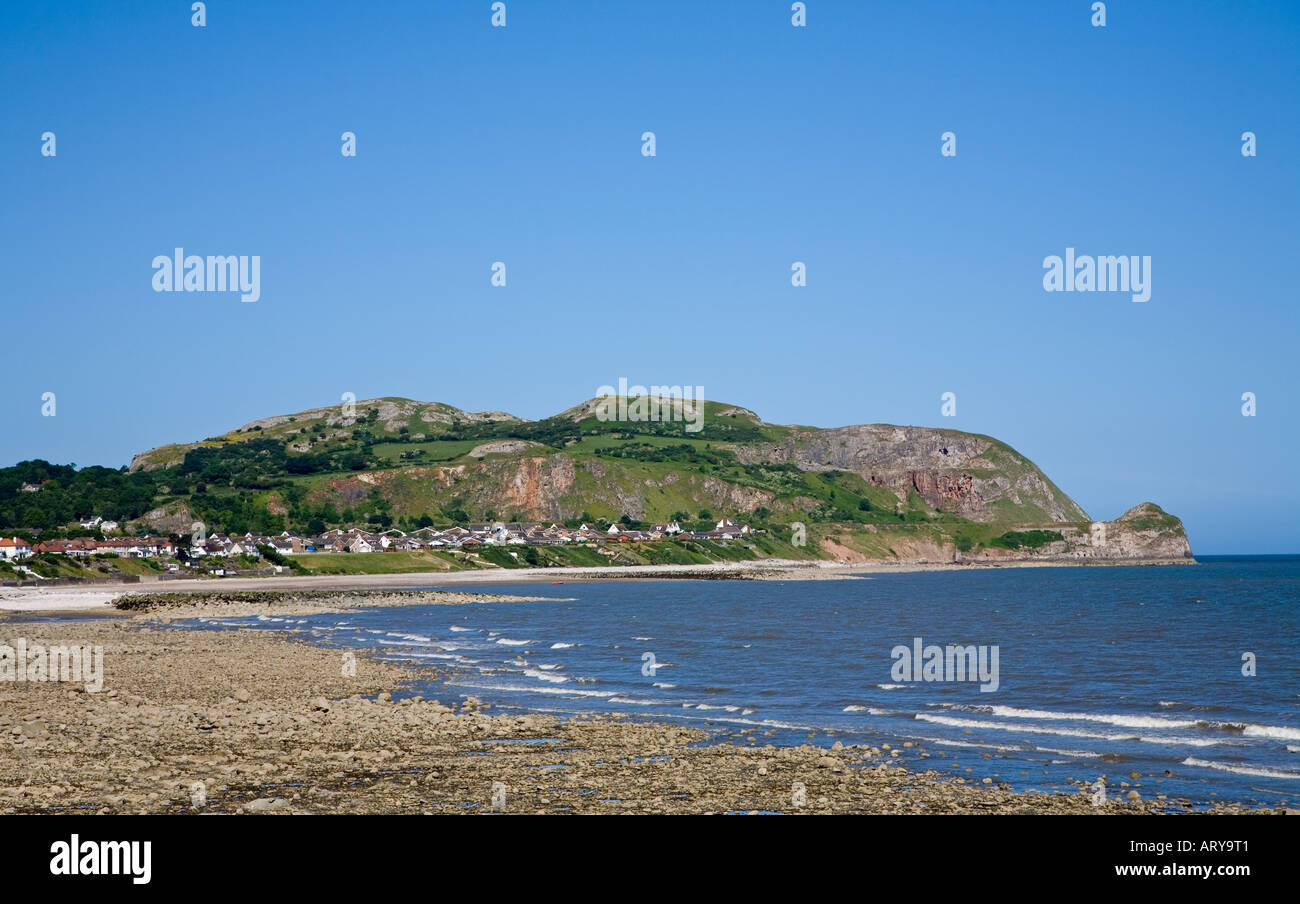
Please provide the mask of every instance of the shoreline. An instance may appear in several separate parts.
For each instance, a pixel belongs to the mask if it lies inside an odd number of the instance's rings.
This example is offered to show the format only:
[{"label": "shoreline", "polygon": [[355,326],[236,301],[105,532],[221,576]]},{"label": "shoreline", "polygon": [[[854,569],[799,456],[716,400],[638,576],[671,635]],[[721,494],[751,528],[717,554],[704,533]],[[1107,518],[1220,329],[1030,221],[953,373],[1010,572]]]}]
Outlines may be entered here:
[{"label": "shoreline", "polygon": [[769,560],[701,565],[655,565],[475,570],[343,575],[283,575],[267,577],[160,580],[51,587],[0,587],[0,617],[25,613],[79,613],[111,611],[112,601],[124,595],[263,591],[386,590],[463,585],[592,582],[623,580],[853,580],[868,575],[1016,568],[1101,567],[1195,565],[1195,559],[1101,560],[1050,560],[1010,559],[985,562],[885,562],[833,563],[822,560]]},{"label": "shoreline", "polygon": [[[177,631],[146,619],[7,624],[6,638],[21,626],[30,643],[100,645],[104,652],[103,690],[95,693],[70,683],[0,683],[0,813],[479,813],[497,810],[520,813],[1032,813],[1144,814],[1191,808],[1191,801],[1124,799],[1093,806],[1090,790],[1014,792],[984,775],[966,779],[901,767],[889,745],[773,746],[751,735],[742,742],[708,743],[709,733],[701,728],[608,716],[563,719],[541,713],[495,715],[472,697],[452,706],[418,697],[394,700],[413,681],[431,676],[357,653],[353,675],[340,668],[340,651],[318,647],[284,633],[253,630]],[[1216,812],[1261,812],[1240,804],[1220,804]],[[494,806],[493,793],[503,788],[505,800]]]}]

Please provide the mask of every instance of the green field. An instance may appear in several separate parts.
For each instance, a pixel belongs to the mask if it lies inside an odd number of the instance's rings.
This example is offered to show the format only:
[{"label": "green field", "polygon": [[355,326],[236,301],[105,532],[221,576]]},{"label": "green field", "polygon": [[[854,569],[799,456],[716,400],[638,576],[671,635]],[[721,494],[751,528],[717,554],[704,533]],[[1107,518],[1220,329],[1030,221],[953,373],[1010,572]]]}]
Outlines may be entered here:
[{"label": "green field", "polygon": [[377,443],[372,448],[375,456],[383,462],[396,466],[415,466],[450,462],[463,457],[482,442],[477,440],[436,440],[432,441],[408,443]]},{"label": "green field", "polygon": [[465,564],[460,563],[451,553],[425,551],[397,551],[378,553],[318,553],[295,556],[292,560],[299,564],[304,571],[311,574],[386,574],[445,571],[466,568]]}]

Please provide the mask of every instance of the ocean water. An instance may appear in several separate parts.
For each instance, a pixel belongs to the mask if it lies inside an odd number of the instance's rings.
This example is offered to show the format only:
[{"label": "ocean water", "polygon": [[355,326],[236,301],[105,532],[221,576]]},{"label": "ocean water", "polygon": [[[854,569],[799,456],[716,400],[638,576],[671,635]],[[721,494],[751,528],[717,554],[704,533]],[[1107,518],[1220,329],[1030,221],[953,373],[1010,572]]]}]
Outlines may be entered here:
[{"label": "ocean water", "polygon": [[[904,764],[977,780],[988,777],[1019,790],[1070,789],[1069,780],[1104,781],[1111,797],[1128,781],[1148,800],[1158,793],[1203,804],[1231,800],[1273,805],[1300,802],[1300,557],[1208,557],[1196,566],[1054,568],[874,575],[855,581],[683,581],[494,585],[483,590],[554,598],[547,602],[389,608],[305,617],[206,620],[203,627],[252,626],[299,631],[321,645],[377,651],[385,657],[442,671],[408,692],[446,701],[470,695],[509,712],[622,713],[711,729],[716,738],[783,744],[865,743],[902,748]],[[997,646],[998,688],[984,692],[977,680],[900,680],[892,651],[921,644]],[[1242,674],[1247,653],[1253,654],[1255,675]]]}]

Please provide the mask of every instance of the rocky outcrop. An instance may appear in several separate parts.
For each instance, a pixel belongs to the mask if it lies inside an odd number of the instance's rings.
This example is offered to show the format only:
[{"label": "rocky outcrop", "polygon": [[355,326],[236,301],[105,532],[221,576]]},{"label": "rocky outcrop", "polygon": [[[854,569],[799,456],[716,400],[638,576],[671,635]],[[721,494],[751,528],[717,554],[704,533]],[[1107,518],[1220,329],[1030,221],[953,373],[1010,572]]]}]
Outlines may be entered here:
[{"label": "rocky outcrop", "polygon": [[200,444],[167,445],[155,448],[134,455],[128,469],[128,473],[157,470],[172,467],[182,463],[185,455],[189,450],[196,448]]},{"label": "rocky outcrop", "polygon": [[1079,506],[1050,482],[1037,466],[1006,445],[984,436],[942,429],[885,425],[862,425],[830,429],[793,431],[784,442],[740,444],[730,447],[743,463],[792,463],[804,470],[842,470],[859,474],[874,485],[890,488],[904,501],[914,490],[932,507],[977,520],[1014,520],[1081,521],[1089,518]]},{"label": "rocky outcrop", "polygon": [[133,531],[141,528],[146,529],[151,533],[171,535],[176,534],[190,534],[194,526],[199,520],[186,504],[177,502],[153,510],[128,524],[128,528]]},{"label": "rocky outcrop", "polygon": [[1048,530],[1061,534],[1061,539],[1034,549],[1011,549],[985,548],[974,554],[954,554],[957,561],[1030,559],[1072,561],[1084,560],[1113,561],[1195,561],[1181,520],[1165,512],[1153,503],[1146,502],[1134,507],[1113,521],[1071,525],[1050,524],[1021,526],[1019,530]]},{"label": "rocky outcrop", "polygon": [[497,454],[511,454],[540,446],[540,443],[524,440],[505,440],[485,443],[475,447],[467,454],[473,458],[483,458],[488,455]]}]

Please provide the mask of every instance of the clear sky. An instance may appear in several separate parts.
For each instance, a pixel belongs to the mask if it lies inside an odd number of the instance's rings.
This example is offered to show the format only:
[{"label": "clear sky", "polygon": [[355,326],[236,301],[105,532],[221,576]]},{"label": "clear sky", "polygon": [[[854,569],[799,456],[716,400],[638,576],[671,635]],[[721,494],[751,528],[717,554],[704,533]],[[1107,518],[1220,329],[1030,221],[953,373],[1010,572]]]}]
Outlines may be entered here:
[{"label": "clear sky", "polygon": [[[1300,231],[1300,2],[1109,2],[1106,27],[1092,27],[1088,0],[976,3],[807,1],[807,27],[791,27],[790,2],[507,0],[507,28],[492,28],[490,2],[208,2],[206,28],[192,27],[189,2],[6,2],[0,8],[0,313],[3,319],[0,466],[31,458],[119,467],[145,447],[206,437],[258,417],[386,394],[545,418],[618,382],[702,385],[708,398],[745,405],[769,421],[827,426],[879,422],[950,427],[998,436],[1034,460],[1095,518],[1110,518],[1147,499],[1184,518],[1196,553],[1300,552],[1296,246]],[[260,255],[261,300],[250,304],[229,293],[154,293],[152,259],[179,246],[198,255]],[[1151,301],[1135,304],[1127,293],[1047,293],[1042,260],[1069,247],[1081,254],[1151,256]],[[940,416],[941,393],[957,394],[957,416]],[[507,264],[507,286],[490,286],[492,262]],[[807,264],[807,286],[791,286],[791,262]],[[356,132],[357,156],[342,156],[340,134]],[[956,133],[957,156],[940,155],[942,132]],[[1257,157],[1242,156],[1242,132],[1256,133]],[[642,156],[642,132],[655,131],[657,156]],[[1242,393],[1256,393],[1257,416],[1242,417]],[[56,133],[56,157],[41,156],[43,132]],[[56,416],[42,417],[42,393],[56,393]]]}]

